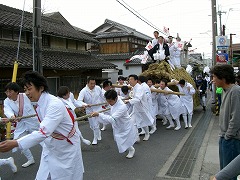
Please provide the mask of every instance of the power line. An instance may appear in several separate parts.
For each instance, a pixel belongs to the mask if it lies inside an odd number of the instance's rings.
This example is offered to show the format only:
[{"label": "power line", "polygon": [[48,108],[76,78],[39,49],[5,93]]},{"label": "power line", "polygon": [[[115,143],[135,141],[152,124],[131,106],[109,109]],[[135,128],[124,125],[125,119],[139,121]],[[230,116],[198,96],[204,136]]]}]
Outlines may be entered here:
[{"label": "power line", "polygon": [[126,9],[133,14],[138,18],[153,28],[157,30],[163,34],[166,35],[168,34],[164,32],[158,28],[158,27],[151,23],[151,22],[141,15],[135,10],[130,6],[122,0],[126,5],[125,5],[118,0],[115,0]]}]

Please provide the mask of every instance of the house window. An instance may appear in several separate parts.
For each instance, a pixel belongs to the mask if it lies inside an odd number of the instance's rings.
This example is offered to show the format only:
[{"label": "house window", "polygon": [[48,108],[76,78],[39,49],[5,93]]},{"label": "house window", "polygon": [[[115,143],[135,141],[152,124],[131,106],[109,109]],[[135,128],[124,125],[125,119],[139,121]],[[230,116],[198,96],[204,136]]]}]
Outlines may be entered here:
[{"label": "house window", "polygon": [[118,75],[123,75],[123,70],[121,69],[119,69]]},{"label": "house window", "polygon": [[125,69],[128,70],[129,70],[129,66],[125,66]]},{"label": "house window", "polygon": [[128,38],[126,37],[122,37],[121,40],[121,42],[127,42],[128,40]]},{"label": "house window", "polygon": [[113,42],[113,38],[108,38],[107,40],[108,44],[109,42]]},{"label": "house window", "polygon": [[114,38],[114,42],[120,42],[122,40],[119,38]]},{"label": "house window", "polygon": [[42,46],[46,47],[50,47],[50,40],[49,36],[45,35],[42,35]]},{"label": "house window", "polygon": [[[13,34],[13,39],[17,41],[19,40],[20,32],[21,31],[14,31]],[[21,41],[25,41],[24,42],[26,41],[26,32],[23,32],[22,30],[21,35]]]},{"label": "house window", "polygon": [[2,29],[2,38],[7,39],[11,39],[12,41],[13,37],[13,31],[10,29]]},{"label": "house window", "polygon": [[100,43],[106,43],[106,39],[100,39]]}]

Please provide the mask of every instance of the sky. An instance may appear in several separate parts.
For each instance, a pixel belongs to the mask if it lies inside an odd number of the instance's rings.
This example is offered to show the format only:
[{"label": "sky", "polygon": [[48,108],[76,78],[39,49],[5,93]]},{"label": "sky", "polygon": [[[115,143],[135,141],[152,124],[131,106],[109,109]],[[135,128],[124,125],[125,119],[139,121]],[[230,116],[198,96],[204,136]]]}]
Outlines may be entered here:
[{"label": "sky", "polygon": [[[183,41],[190,41],[193,47],[189,50],[194,50],[195,53],[201,53],[205,59],[212,56],[212,45],[211,47],[212,36],[211,0],[153,0],[149,1],[143,0],[118,0],[122,3],[124,2],[130,6],[159,29],[163,31],[163,26],[169,28],[170,35],[176,37],[177,32]],[[55,0],[42,0],[42,9],[44,13],[49,13],[59,11],[71,24],[80,28],[91,32],[98,27],[103,24],[105,19],[109,19],[133,28],[140,32],[153,37],[153,32],[155,29],[142,21],[126,9],[116,0]],[[239,23],[240,15],[240,0],[217,0],[217,10],[224,12],[221,17],[221,22],[226,25],[226,35],[229,37],[230,32],[236,34],[233,38],[233,43],[240,43],[240,27]],[[24,0],[0,0],[0,4],[2,4],[19,9],[23,9]],[[25,10],[31,12],[32,12],[33,0],[25,0]],[[218,25],[219,23],[219,15],[218,17]]]}]

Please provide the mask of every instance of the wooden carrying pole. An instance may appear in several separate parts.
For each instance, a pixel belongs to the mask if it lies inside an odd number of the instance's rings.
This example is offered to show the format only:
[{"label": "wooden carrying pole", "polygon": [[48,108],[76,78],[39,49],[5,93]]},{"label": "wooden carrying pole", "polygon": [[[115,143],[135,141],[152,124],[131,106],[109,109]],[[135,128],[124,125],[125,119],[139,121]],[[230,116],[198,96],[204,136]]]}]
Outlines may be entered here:
[{"label": "wooden carrying pole", "polygon": [[124,85],[112,84],[112,87],[119,88],[124,87],[122,86],[127,86],[130,91],[132,88],[131,86]]},{"label": "wooden carrying pole", "polygon": [[34,117],[38,115],[36,114],[32,114],[34,115],[20,116],[22,117],[11,118],[7,119],[6,117],[7,121],[2,120],[4,119],[0,120],[0,124],[2,122],[6,123],[17,122],[23,119],[28,118]]},{"label": "wooden carrying pole", "polygon": [[[75,121],[81,121],[87,118],[91,118],[93,116],[90,114],[88,114],[77,118],[75,118]],[[106,108],[108,109],[105,109],[97,112],[100,113],[105,112],[109,110],[110,110],[110,108]]]},{"label": "wooden carrying pole", "polygon": [[158,89],[150,88],[151,92],[154,92],[168,94],[181,95],[186,95],[183,93],[173,91],[169,91],[163,90]]},{"label": "wooden carrying pole", "polygon": [[[173,91],[169,91],[157,89],[150,88],[151,92],[163,93],[168,94],[182,95],[186,95],[183,93]],[[112,84],[112,88],[113,87],[121,88],[123,85]],[[132,87],[131,86],[127,86],[129,90],[130,89],[131,91]]]}]

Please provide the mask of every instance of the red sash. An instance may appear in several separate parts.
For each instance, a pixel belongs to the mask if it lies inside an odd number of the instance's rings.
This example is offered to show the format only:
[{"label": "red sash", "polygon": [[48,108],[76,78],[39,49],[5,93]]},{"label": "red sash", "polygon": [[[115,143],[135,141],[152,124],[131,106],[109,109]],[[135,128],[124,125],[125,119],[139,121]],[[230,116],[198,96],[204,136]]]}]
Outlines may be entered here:
[{"label": "red sash", "polygon": [[[59,140],[63,140],[66,139],[67,141],[68,142],[73,145],[73,144],[70,139],[74,134],[75,134],[76,130],[74,126],[74,117],[72,113],[66,108],[68,112],[70,117],[71,117],[73,125],[72,128],[68,134],[68,136],[64,136],[63,134],[54,132],[50,135],[55,139]],[[46,136],[46,135],[43,130],[44,129],[40,129],[40,132]],[[36,113],[39,121],[41,124],[41,121],[37,113],[36,111]]]}]

